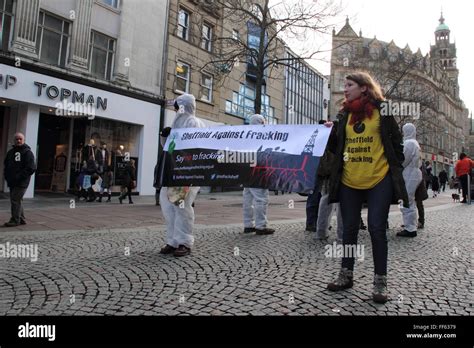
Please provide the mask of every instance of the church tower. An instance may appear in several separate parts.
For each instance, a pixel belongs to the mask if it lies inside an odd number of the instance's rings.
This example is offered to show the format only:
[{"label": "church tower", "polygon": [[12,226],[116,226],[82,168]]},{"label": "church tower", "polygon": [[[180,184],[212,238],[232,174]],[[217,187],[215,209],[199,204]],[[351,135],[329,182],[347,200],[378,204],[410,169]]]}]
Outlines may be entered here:
[{"label": "church tower", "polygon": [[444,23],[445,20],[441,12],[441,16],[439,20],[439,24],[435,31],[435,45],[431,45],[430,55],[432,60],[436,61],[445,71],[448,75],[451,80],[456,87],[456,97],[459,97],[458,84],[458,78],[459,72],[456,66],[456,47],[455,43],[450,43],[450,30],[448,26]]}]

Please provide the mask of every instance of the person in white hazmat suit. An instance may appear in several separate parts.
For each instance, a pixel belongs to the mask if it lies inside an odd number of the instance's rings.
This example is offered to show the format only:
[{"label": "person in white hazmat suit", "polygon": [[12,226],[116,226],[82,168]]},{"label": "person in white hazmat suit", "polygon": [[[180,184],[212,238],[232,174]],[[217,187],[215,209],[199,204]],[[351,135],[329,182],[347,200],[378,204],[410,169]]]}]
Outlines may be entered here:
[{"label": "person in white hazmat suit", "polygon": [[407,123],[402,128],[404,140],[404,150],[403,175],[409,200],[409,208],[400,207],[403,219],[404,230],[397,233],[397,236],[406,237],[417,237],[417,211],[415,199],[415,192],[422,179],[422,173],[420,169],[420,146],[416,139],[416,127],[411,123]]},{"label": "person in white hazmat suit", "polygon": [[[244,233],[250,233],[255,232],[259,235],[273,234],[276,231],[267,227],[268,222],[266,214],[268,205],[269,195],[269,189],[253,188],[244,188],[243,193],[243,207],[244,229]],[[258,114],[255,114],[250,117],[249,125],[261,125],[265,124],[265,120],[263,116]]]},{"label": "person in white hazmat suit", "polygon": [[[194,243],[193,228],[195,215],[194,214],[193,203],[200,188],[198,187],[190,187],[183,191],[184,188],[162,187],[159,199],[163,215],[166,221],[166,246],[160,250],[160,254],[172,254],[175,256],[184,256],[189,254]],[[173,122],[171,128],[201,128],[205,127],[204,123],[198,119],[195,115],[196,104],[194,95],[184,94],[177,98],[175,102],[176,118]],[[183,193],[183,199],[175,198]],[[184,197],[183,192],[188,190]],[[166,135],[166,137],[169,133],[169,128]]]}]

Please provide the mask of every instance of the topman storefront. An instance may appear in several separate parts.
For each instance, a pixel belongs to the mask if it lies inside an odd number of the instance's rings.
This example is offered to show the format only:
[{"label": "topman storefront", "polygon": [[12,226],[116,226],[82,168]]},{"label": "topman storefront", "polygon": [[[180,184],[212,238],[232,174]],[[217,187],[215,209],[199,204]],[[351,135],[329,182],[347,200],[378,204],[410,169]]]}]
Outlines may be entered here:
[{"label": "topman storefront", "polygon": [[0,191],[7,192],[8,188],[3,176],[3,162],[7,151],[11,148],[15,132],[25,133],[25,141],[35,154],[38,169],[32,179],[24,198],[32,198],[35,192],[65,192],[76,189],[80,172],[86,160],[92,158],[103,166],[102,171],[107,166],[114,172],[112,191],[119,191],[122,183],[124,167],[130,159],[135,159],[137,172],[137,191],[142,195],[151,195],[156,192],[153,186],[154,172],[158,151],[158,140],[161,106],[144,98],[139,99],[86,85],[7,65],[0,64]]}]

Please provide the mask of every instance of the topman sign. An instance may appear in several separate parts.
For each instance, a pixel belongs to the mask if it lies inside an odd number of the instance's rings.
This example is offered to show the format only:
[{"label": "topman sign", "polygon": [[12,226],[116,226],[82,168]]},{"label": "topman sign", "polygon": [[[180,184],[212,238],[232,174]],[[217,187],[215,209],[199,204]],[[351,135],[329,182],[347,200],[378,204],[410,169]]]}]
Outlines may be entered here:
[{"label": "topman sign", "polygon": [[[44,94],[50,99],[59,99],[63,103],[67,101],[73,104],[77,103],[104,110],[107,110],[107,98],[97,97],[91,94],[80,92],[66,88],[61,88],[54,85],[48,85],[45,83],[35,81],[32,83],[36,86],[37,96],[40,97]],[[18,80],[16,76],[8,74],[0,74],[0,88],[4,88],[6,90],[17,84]]]},{"label": "topman sign", "polygon": [[107,98],[95,97],[91,95],[86,96],[85,93],[81,93],[76,91],[64,88],[59,88],[53,85],[48,85],[34,80],[34,84],[37,88],[37,95],[40,97],[44,91],[46,93],[47,97],[54,100],[58,98],[62,101],[71,97],[71,101],[74,105],[76,103],[94,105],[97,109],[101,108],[106,111],[107,107]]},{"label": "topman sign", "polygon": [[7,89],[12,86],[16,84],[17,80],[17,79],[15,76],[11,75],[6,75],[0,74],[0,87]]}]

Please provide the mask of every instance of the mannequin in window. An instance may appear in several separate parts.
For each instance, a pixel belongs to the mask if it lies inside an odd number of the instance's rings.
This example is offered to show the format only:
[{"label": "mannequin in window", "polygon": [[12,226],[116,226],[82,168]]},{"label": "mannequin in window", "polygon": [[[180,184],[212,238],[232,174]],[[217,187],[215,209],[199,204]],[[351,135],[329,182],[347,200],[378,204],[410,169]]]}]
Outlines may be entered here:
[{"label": "mannequin in window", "polygon": [[101,142],[101,148],[97,150],[96,154],[96,158],[98,162],[99,169],[99,173],[103,173],[104,172],[104,168],[109,165],[109,152],[107,149],[107,145],[105,142]]},{"label": "mannequin in window", "polygon": [[84,147],[83,154],[83,160],[87,161],[90,159],[96,160],[96,154],[97,148],[95,144],[95,140],[91,138],[89,141],[89,143]]},{"label": "mannequin in window", "polygon": [[125,146],[121,145],[117,148],[116,153],[116,155],[121,156],[123,156],[124,151],[124,147]]},{"label": "mannequin in window", "polygon": [[84,147],[83,143],[80,143],[75,153],[75,157],[73,158],[74,168],[76,172],[80,172],[81,170],[83,159],[83,153]]}]

